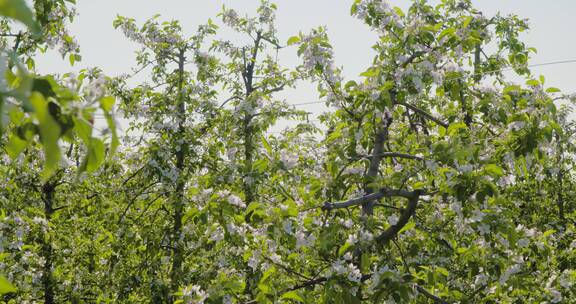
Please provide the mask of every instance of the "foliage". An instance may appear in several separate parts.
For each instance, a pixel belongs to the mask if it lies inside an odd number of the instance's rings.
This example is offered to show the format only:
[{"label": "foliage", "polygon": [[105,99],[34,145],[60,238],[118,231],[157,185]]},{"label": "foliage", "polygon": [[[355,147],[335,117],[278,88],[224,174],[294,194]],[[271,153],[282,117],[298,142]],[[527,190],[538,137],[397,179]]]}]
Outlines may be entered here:
[{"label": "foliage", "polygon": [[[72,13],[71,3],[36,0],[33,11],[42,29],[39,39],[32,32],[14,38],[29,37],[30,48],[7,51],[6,83],[2,95],[6,120],[2,143],[0,194],[0,270],[10,282],[0,279],[0,290],[6,303],[145,303],[438,303],[563,302],[575,297],[576,266],[574,167],[574,123],[569,119],[573,100],[531,73],[528,61],[533,50],[519,39],[519,33],[528,29],[527,21],[513,15],[486,17],[467,1],[443,0],[436,6],[417,0],[405,11],[382,0],[355,0],[350,12],[378,34],[373,62],[355,79],[345,79],[335,60],[326,29],[322,27],[282,40],[275,26],[276,5],[262,0],[255,17],[243,16],[229,7],[187,37],[178,21],[162,21],[158,15],[140,25],[132,18],[120,16],[112,24],[138,45],[136,73],[148,72],[148,82],[134,83],[130,74],[110,79],[94,68],[77,75],[35,75],[32,64],[24,68],[22,60],[47,44],[50,34],[69,42],[62,19],[45,18],[41,7]],[[299,82],[313,82],[332,111],[320,115],[320,126],[310,122],[307,113],[278,98],[278,92],[297,87]],[[295,51],[301,58],[300,66],[284,68],[276,58],[278,52]],[[105,137],[94,136],[94,116],[104,115],[110,132]],[[116,133],[114,113],[131,123],[121,140]],[[267,132],[281,119],[294,123],[278,135]],[[231,30],[245,44],[223,39],[221,25]],[[512,83],[502,72],[509,67],[525,83]],[[75,60],[77,47],[64,49]],[[22,21],[18,15],[2,13]]]}]

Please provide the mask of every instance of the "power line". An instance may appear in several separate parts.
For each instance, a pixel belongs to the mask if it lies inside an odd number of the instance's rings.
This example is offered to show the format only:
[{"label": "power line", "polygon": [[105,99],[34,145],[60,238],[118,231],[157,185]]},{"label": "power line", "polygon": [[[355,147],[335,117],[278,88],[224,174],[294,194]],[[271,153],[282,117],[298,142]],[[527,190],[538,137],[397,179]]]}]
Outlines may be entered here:
[{"label": "power line", "polygon": [[[483,76],[489,74],[500,72],[504,72],[514,70],[514,67],[509,66],[504,68],[486,71],[464,75],[454,78],[450,78],[453,80],[461,79],[465,79],[469,77],[479,76]],[[526,68],[531,68],[563,64],[576,63],[576,59],[570,59],[566,60],[563,60],[547,62],[535,64],[527,65]],[[297,107],[309,105],[319,104],[329,102],[324,100],[317,100],[319,101],[300,102],[302,103],[287,104],[288,106],[292,106]],[[176,116],[181,115],[179,113],[158,113],[155,115]],[[136,115],[141,117],[151,114],[149,113],[145,113]],[[100,116],[105,117],[101,114],[97,114],[94,116]],[[306,113],[309,114],[314,114],[312,113]]]}]

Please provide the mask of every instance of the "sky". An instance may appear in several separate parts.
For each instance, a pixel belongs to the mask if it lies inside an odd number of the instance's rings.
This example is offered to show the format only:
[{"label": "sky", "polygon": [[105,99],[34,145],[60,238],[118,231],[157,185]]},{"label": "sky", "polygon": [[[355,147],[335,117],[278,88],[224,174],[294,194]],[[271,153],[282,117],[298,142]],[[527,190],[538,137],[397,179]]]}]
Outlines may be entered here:
[{"label": "sky", "polygon": [[[140,24],[156,14],[160,14],[162,20],[179,20],[185,32],[193,33],[200,24],[204,24],[209,17],[215,20],[223,5],[236,9],[239,13],[253,15],[260,0],[79,0],[76,8],[79,14],[70,26],[70,31],[77,39],[81,47],[82,61],[71,68],[67,60],[62,60],[57,52],[51,51],[39,57],[37,61],[37,68],[39,73],[63,73],[89,67],[100,67],[106,75],[115,76],[129,72],[135,65],[135,52],[137,45],[124,37],[120,30],[115,30],[111,24],[117,15],[134,18]],[[362,22],[349,15],[352,0],[275,0],[278,6],[277,25],[281,41],[286,41],[289,37],[319,26],[326,26],[333,46],[337,65],[343,67],[345,77],[354,78],[370,64],[372,57],[371,46],[377,37]],[[551,1],[531,0],[473,0],[474,5],[487,16],[500,12],[504,14],[513,13],[530,20],[531,30],[523,35],[524,41],[530,46],[535,47],[539,52],[531,57],[531,64],[537,64],[565,60],[576,59],[576,39],[572,31],[576,26],[576,19],[572,16],[576,9],[576,0],[555,0]],[[546,85],[557,87],[566,92],[576,92],[576,75],[572,72],[576,67],[576,63],[532,68],[536,75],[546,75]],[[319,100],[313,85],[301,85],[297,89],[282,93],[288,103],[299,103]],[[285,66],[298,64],[295,48],[286,48],[281,50],[279,55],[280,61]],[[319,113],[326,109],[322,104],[314,104],[305,109],[313,113]],[[407,0],[391,0],[394,5],[405,7],[411,2]]]}]

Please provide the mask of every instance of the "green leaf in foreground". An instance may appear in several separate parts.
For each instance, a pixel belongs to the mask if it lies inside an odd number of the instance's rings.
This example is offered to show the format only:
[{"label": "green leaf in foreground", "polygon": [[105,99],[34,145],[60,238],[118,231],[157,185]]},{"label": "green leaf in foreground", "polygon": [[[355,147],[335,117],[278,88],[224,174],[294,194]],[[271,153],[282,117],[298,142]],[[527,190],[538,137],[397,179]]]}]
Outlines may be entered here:
[{"label": "green leaf in foreground", "polygon": [[41,29],[37,22],[34,20],[33,13],[24,0],[0,0],[0,15],[14,19],[19,21],[26,25],[33,33],[37,35],[40,34]]},{"label": "green leaf in foreground", "polygon": [[4,276],[0,275],[0,295],[16,292],[17,290]]}]

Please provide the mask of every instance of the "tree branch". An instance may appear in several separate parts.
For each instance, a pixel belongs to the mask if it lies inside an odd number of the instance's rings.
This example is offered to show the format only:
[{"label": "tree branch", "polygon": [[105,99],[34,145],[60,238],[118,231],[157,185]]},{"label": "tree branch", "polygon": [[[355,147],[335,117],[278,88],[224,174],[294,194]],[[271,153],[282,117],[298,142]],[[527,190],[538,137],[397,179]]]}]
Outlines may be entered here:
[{"label": "tree branch", "polygon": [[396,189],[381,189],[377,192],[373,193],[357,198],[352,199],[345,201],[333,203],[326,202],[322,207],[322,210],[329,211],[335,209],[340,209],[360,205],[364,203],[371,202],[386,197],[403,197],[417,202],[420,195],[424,194],[423,190],[417,190],[411,191]]},{"label": "tree branch", "polygon": [[423,117],[436,123],[444,127],[444,128],[448,128],[449,124],[437,118],[423,110],[415,106],[403,102],[398,104],[402,105],[411,110],[415,112]]},{"label": "tree branch", "polygon": [[[426,160],[422,157],[405,153],[397,152],[383,152],[378,155],[384,158],[399,158],[410,159],[422,161]],[[365,158],[368,159],[372,157],[371,155],[362,155],[361,158]]]},{"label": "tree branch", "polygon": [[417,290],[422,294],[430,299],[431,299],[435,302],[433,303],[442,304],[448,304],[450,303],[434,295],[428,291],[424,288],[418,285],[416,285]]}]

